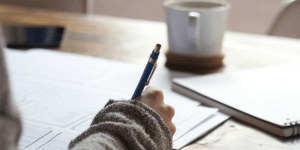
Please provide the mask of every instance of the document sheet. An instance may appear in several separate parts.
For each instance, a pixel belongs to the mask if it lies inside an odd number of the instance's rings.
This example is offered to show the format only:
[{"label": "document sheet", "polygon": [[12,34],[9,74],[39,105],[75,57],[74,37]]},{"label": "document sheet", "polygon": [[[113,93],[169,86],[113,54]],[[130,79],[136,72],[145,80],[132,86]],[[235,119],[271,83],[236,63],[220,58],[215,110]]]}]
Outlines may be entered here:
[{"label": "document sheet", "polygon": [[[19,144],[19,150],[63,150],[68,148],[69,142],[89,127],[95,115],[102,109],[109,99],[119,100],[126,99],[130,99],[137,85],[144,68],[140,66],[117,61],[87,56],[83,56],[41,49],[36,49],[24,51],[5,49],[6,58],[14,100],[17,105],[22,117],[23,123],[23,132]],[[173,137],[173,148],[178,149],[184,146],[215,127],[227,119],[227,116],[218,112],[219,109],[202,106],[197,102],[171,91],[171,83],[172,77],[175,73],[166,69],[158,68],[151,80],[150,85],[156,86],[164,91],[165,103],[172,105],[176,111],[173,121],[178,129]]]}]

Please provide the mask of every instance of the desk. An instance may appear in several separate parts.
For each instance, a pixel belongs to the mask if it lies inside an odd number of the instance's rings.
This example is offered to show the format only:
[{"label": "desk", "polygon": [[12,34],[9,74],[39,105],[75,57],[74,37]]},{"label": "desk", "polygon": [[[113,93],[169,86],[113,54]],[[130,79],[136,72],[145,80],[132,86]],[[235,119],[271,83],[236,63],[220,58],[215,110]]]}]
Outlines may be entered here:
[{"label": "desk", "polygon": [[[66,32],[60,48],[55,50],[60,51],[119,60],[144,66],[150,52],[156,43],[162,43],[162,52],[165,53],[168,49],[166,25],[162,22],[155,22],[103,16],[89,16],[76,14],[57,12],[0,5],[0,19],[1,23],[14,24],[57,25],[62,25],[66,27]],[[215,72],[229,72],[247,69],[286,63],[300,60],[300,40],[259,35],[230,32],[226,32],[223,45],[223,51],[225,55],[224,62],[224,67]],[[182,150],[193,150],[197,149],[206,150],[214,150],[216,149],[229,150],[253,149],[266,150],[300,149],[300,137],[286,138],[280,138],[272,135],[238,120],[234,119],[230,119],[203,137],[198,139]],[[162,54],[158,62],[159,67],[164,67],[166,59]]]}]

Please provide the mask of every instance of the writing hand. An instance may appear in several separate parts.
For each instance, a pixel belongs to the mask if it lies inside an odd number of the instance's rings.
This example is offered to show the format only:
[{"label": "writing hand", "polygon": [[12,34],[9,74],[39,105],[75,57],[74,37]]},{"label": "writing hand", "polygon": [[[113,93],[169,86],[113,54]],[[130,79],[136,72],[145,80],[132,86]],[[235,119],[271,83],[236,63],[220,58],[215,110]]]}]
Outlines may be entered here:
[{"label": "writing hand", "polygon": [[173,136],[176,130],[176,127],[172,121],[173,116],[174,118],[175,111],[173,107],[169,105],[164,103],[164,97],[163,92],[158,88],[153,86],[149,86],[142,92],[141,96],[138,97],[133,100],[136,100],[142,102],[146,104],[159,114],[167,125],[172,135]]}]

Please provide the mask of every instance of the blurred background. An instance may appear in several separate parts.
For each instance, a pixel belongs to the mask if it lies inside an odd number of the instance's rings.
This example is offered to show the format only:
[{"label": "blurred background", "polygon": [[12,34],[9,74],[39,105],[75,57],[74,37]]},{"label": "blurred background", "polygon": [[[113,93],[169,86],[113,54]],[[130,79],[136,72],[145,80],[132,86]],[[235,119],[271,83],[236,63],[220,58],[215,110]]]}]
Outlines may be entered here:
[{"label": "blurred background", "polygon": [[[64,11],[77,13],[88,14],[98,14],[107,15],[130,18],[147,20],[158,21],[165,21],[164,9],[162,4],[164,0],[0,0],[1,4],[15,5],[19,6],[36,8],[60,11]],[[227,29],[231,31],[244,32],[248,33],[261,34],[268,34],[269,31],[274,21],[284,7],[293,0],[227,0],[231,5]]]}]

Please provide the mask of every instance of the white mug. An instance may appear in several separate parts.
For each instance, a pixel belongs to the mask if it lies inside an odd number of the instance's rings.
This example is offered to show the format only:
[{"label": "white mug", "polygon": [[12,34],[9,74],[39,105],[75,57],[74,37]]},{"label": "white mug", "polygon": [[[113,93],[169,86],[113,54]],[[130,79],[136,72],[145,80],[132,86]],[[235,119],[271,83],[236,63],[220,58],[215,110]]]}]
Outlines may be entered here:
[{"label": "white mug", "polygon": [[183,55],[181,56],[204,57],[212,57],[217,56],[221,54],[221,50],[223,37],[227,22],[227,14],[230,7],[230,4],[225,1],[201,0],[187,0],[183,1],[165,1],[164,3],[166,15],[166,20],[168,29],[169,51],[170,54]]}]

